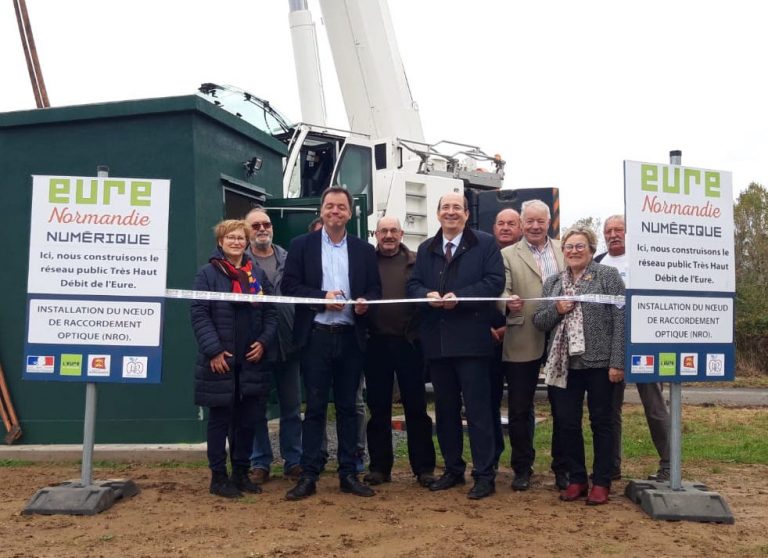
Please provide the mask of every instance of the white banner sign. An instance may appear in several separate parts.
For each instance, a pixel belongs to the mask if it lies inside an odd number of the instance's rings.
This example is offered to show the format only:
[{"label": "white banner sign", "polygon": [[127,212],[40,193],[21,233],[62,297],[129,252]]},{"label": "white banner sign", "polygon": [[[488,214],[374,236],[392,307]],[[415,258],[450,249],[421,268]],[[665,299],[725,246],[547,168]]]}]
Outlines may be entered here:
[{"label": "white banner sign", "polygon": [[731,173],[727,172],[668,165],[626,161],[625,166],[625,188],[627,219],[627,251],[632,289],[713,292],[735,292],[735,285],[733,242],[733,209]]},{"label": "white banner sign", "polygon": [[732,298],[639,296],[632,296],[631,301],[631,343],[733,343],[733,302]]},{"label": "white banner sign", "polygon": [[28,319],[24,379],[47,381],[159,383],[161,379],[162,347],[162,321],[166,280],[170,181],[163,179],[55,176],[33,176],[28,284]]},{"label": "white banner sign", "polygon": [[29,304],[29,343],[52,344],[145,346],[154,347],[159,346],[162,312],[160,303],[142,302],[133,302],[129,304],[118,302],[89,300],[37,299],[32,298]]},{"label": "white banner sign", "polygon": [[34,176],[33,183],[28,290],[29,294],[85,294],[93,296],[123,296],[160,297],[164,294],[166,279],[169,180],[143,179]]}]

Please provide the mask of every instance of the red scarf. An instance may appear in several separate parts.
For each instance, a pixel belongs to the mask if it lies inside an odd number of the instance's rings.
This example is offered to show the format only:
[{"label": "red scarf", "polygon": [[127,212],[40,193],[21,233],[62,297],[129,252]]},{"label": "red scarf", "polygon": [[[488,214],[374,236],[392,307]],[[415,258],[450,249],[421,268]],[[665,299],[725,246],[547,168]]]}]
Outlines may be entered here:
[{"label": "red scarf", "polygon": [[262,286],[252,273],[253,269],[252,261],[246,257],[246,264],[238,268],[234,267],[227,259],[211,258],[209,262],[232,281],[232,288],[231,292],[235,293],[256,294],[263,294]]}]

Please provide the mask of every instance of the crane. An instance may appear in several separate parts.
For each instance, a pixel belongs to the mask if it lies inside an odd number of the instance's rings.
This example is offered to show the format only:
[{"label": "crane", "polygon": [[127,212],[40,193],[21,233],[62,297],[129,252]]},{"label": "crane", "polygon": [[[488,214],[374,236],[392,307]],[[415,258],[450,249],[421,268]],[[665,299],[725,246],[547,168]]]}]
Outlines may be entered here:
[{"label": "crane", "polygon": [[[443,194],[467,189],[496,190],[501,189],[504,173],[504,161],[498,156],[490,156],[477,146],[451,141],[443,141],[433,144],[426,143],[417,104],[413,99],[397,44],[391,18],[386,0],[319,0],[348,119],[350,130],[331,129],[326,126],[324,96],[314,24],[306,0],[289,0],[289,14],[303,122],[297,125],[291,139],[283,186],[286,198],[315,196],[331,184],[345,186],[352,194],[366,194],[369,206],[368,229],[374,230],[377,219],[385,215],[398,217],[403,224],[405,243],[414,248],[439,226],[433,209]],[[491,162],[494,172],[484,172],[476,168],[477,161]]]}]

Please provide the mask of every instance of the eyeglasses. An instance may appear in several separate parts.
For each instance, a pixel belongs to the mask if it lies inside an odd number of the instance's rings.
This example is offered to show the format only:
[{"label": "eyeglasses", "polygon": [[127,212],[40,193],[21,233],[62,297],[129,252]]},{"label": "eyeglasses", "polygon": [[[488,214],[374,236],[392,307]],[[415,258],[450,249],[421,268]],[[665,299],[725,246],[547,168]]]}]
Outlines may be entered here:
[{"label": "eyeglasses", "polygon": [[231,235],[228,235],[224,236],[224,239],[230,242],[238,242],[245,243],[247,239],[246,238],[242,236]]},{"label": "eyeglasses", "polygon": [[399,233],[401,229],[397,228],[382,228],[377,231],[378,232],[383,235],[390,234],[395,235]]},{"label": "eyeglasses", "polygon": [[251,228],[254,230],[258,230],[262,228],[265,230],[269,230],[273,227],[271,222],[256,222],[251,224]]},{"label": "eyeglasses", "polygon": [[567,244],[563,245],[564,252],[565,251],[571,251],[582,252],[587,248],[587,244],[582,243],[579,243],[575,244]]}]

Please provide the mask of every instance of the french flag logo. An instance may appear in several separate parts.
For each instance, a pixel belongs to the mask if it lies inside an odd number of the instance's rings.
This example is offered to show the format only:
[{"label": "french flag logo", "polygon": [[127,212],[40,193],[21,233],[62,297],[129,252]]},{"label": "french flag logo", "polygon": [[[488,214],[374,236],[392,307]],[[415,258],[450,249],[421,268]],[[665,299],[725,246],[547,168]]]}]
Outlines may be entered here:
[{"label": "french flag logo", "polygon": [[26,371],[29,373],[54,373],[55,357],[51,355],[28,355],[26,358]]},{"label": "french flag logo", "polygon": [[631,360],[631,369],[632,373],[654,373],[655,358],[654,355],[632,355]]}]

